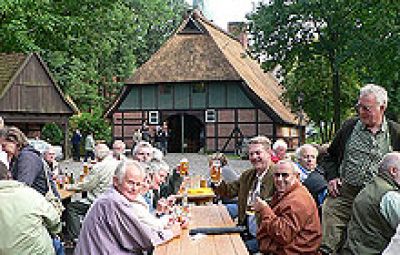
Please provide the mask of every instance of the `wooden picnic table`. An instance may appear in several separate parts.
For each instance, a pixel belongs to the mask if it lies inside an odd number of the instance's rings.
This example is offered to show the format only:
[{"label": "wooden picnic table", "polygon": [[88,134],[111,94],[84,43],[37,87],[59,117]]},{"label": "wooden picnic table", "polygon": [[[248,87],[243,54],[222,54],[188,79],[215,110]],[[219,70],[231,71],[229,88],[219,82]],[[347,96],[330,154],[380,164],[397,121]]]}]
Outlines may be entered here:
[{"label": "wooden picnic table", "polygon": [[[192,202],[196,204],[197,205],[204,205],[208,203],[213,202],[213,199],[216,197],[214,193],[210,194],[189,194],[187,195],[188,199],[188,202]],[[183,196],[184,195],[179,194],[175,195],[175,196],[177,200],[181,200]]]},{"label": "wooden picnic table", "polygon": [[208,206],[192,206],[190,209],[191,217],[188,229],[184,230],[183,231],[181,236],[155,248],[154,255],[167,255],[171,254],[178,255],[227,255],[225,254],[236,255],[249,254],[239,234],[208,235],[204,235],[198,238],[189,236],[189,230],[193,228],[204,227],[231,227],[235,226],[225,207],[221,205],[210,205]]}]

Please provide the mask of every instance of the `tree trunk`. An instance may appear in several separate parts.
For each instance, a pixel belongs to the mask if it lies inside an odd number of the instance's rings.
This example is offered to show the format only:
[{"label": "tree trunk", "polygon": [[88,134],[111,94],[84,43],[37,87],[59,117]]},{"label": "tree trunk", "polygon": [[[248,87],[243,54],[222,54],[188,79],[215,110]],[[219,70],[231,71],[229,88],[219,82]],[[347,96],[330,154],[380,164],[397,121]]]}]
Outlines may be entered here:
[{"label": "tree trunk", "polygon": [[340,86],[339,67],[337,61],[336,55],[334,51],[332,51],[329,58],[332,71],[332,83],[333,85],[332,90],[333,94],[334,110],[334,116],[333,120],[334,124],[334,128],[335,134],[339,128],[341,124],[340,115]]}]

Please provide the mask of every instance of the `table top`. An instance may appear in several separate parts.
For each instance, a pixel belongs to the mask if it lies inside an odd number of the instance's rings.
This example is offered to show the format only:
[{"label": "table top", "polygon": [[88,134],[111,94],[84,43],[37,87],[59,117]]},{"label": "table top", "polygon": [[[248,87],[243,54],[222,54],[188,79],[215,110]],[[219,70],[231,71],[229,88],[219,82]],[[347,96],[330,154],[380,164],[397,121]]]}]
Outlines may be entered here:
[{"label": "table top", "polygon": [[212,205],[208,206],[193,206],[190,208],[191,212],[191,220],[188,229],[184,230],[183,231],[181,236],[155,248],[154,255],[165,255],[169,254],[180,255],[205,255],[203,254],[212,255],[220,255],[231,254],[229,255],[249,254],[239,234],[209,235],[203,235],[199,238],[195,237],[194,238],[189,236],[189,230],[193,228],[204,227],[231,227],[235,225],[224,206],[220,205]]},{"label": "table top", "polygon": [[58,188],[59,195],[60,193],[61,200],[64,200],[72,197],[72,196],[77,192],[73,190],[59,189]]}]

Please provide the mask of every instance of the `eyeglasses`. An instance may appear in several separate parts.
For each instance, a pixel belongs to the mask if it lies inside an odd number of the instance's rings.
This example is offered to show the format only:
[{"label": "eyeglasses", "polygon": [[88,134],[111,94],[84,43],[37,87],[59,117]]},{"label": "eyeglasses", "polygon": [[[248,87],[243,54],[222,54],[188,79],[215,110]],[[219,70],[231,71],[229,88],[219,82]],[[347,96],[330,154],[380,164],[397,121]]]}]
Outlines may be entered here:
[{"label": "eyeglasses", "polygon": [[285,179],[286,178],[291,174],[289,173],[274,173],[274,177],[277,178],[281,177]]},{"label": "eyeglasses", "polygon": [[357,103],[355,106],[356,111],[359,112],[362,110],[369,113],[372,111],[373,107],[377,106],[375,105],[370,105],[370,106],[359,104],[361,103]]}]

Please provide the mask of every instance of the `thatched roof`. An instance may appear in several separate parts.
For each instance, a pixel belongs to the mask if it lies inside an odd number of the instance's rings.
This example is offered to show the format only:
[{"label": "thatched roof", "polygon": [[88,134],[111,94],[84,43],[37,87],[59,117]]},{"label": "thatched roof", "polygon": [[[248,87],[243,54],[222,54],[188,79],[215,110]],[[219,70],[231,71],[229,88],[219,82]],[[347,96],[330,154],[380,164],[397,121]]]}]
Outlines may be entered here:
[{"label": "thatched roof", "polygon": [[[186,18],[177,30],[158,51],[129,78],[124,82],[128,85],[151,84],[174,82],[211,81],[243,81],[246,86],[268,107],[281,122],[291,124],[296,124],[296,117],[290,110],[290,108],[283,104],[280,100],[283,90],[276,79],[269,73],[265,73],[261,68],[258,63],[251,58],[238,40],[203,17],[198,11],[194,11]],[[117,101],[108,112],[109,113],[118,105]]]}]

